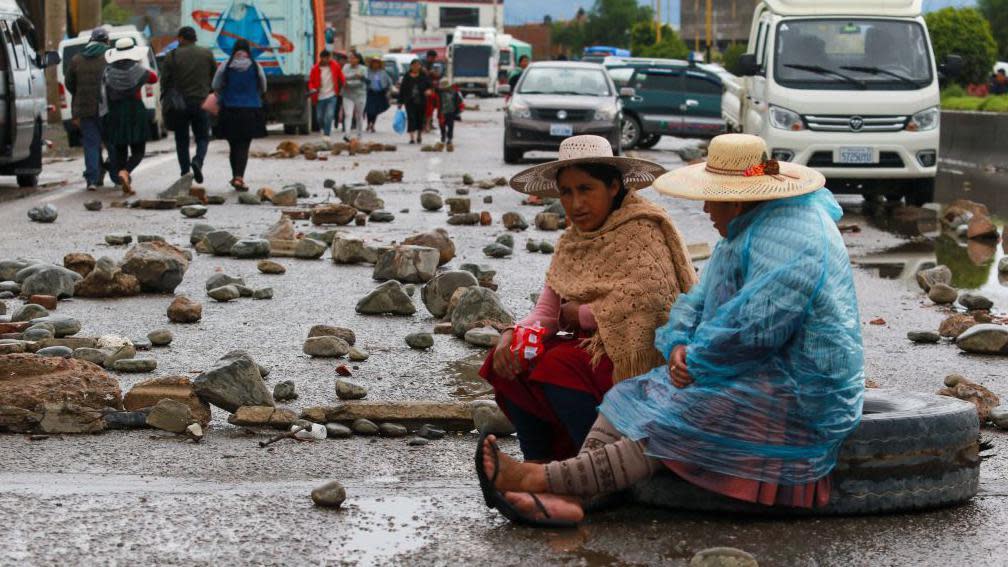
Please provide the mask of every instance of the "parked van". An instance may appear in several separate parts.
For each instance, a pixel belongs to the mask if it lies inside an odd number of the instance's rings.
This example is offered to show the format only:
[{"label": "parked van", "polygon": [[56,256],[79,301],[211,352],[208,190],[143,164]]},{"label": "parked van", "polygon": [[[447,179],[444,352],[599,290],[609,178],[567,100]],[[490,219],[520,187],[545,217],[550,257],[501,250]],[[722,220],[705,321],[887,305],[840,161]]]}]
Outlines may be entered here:
[{"label": "parked van", "polygon": [[620,93],[623,104],[622,144],[624,151],[635,147],[650,148],[657,144],[662,135],[708,139],[725,132],[725,122],[722,116],[722,81],[718,74],[683,60],[606,57],[604,64],[618,89],[630,88],[632,92]]},{"label": "parked van", "polygon": [[888,2],[803,0],[762,0],[755,9],[747,53],[740,58],[741,81],[727,83],[722,111],[732,130],[762,136],[776,159],[807,165],[823,172],[833,193],[883,194],[894,199],[905,196],[910,204],[920,205],[933,199],[939,147],[939,72],[951,77],[961,69],[961,59],[950,55],[942,65],[936,65],[926,24],[921,15],[922,0],[893,0]]},{"label": "parked van", "polygon": [[[83,30],[75,38],[65,39],[59,43],[58,48],[62,63],[57,70],[59,89],[61,118],[71,146],[79,146],[81,142],[79,129],[72,123],[72,95],[65,87],[65,75],[74,56],[83,50],[89,41],[93,30]],[[151,140],[165,137],[166,133],[161,107],[161,87],[159,83],[145,85],[141,93],[144,104],[147,110]],[[118,39],[126,37],[134,40],[138,46],[147,47],[147,57],[143,63],[146,68],[158,74],[158,67],[154,51],[149,45],[145,36],[133,24],[123,26],[106,26],[112,45]]]},{"label": "parked van", "polygon": [[36,185],[42,168],[43,127],[48,109],[44,71],[46,67],[57,65],[60,61],[58,53],[38,51],[42,47],[41,34],[24,14],[17,0],[0,0],[0,102],[0,175],[15,175],[19,187],[32,187]]},{"label": "parked van", "polygon": [[499,46],[497,40],[497,30],[492,28],[466,27],[460,26],[455,28],[449,48],[449,79],[458,86],[463,94],[475,94],[479,96],[497,96],[498,89]]}]

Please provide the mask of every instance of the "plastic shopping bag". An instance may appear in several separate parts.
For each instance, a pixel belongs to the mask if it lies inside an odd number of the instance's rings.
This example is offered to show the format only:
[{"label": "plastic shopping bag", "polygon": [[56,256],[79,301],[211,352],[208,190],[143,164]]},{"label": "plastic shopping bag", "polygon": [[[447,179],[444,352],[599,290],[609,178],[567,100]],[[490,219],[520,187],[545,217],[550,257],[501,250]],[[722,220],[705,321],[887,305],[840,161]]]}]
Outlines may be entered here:
[{"label": "plastic shopping bag", "polygon": [[407,119],[405,111],[402,109],[398,109],[394,115],[393,124],[393,128],[396,133],[401,134],[406,132],[407,128]]}]

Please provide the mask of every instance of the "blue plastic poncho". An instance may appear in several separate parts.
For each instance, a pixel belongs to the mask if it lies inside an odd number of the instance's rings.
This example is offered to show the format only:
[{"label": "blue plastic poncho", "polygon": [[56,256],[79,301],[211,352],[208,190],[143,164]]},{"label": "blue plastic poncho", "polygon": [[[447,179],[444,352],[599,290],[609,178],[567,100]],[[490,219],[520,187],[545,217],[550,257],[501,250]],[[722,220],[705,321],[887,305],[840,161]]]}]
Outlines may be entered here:
[{"label": "blue plastic poncho", "polygon": [[672,385],[666,366],[615,385],[606,395],[599,411],[623,434],[635,440],[646,440],[647,453],[655,458],[678,461],[736,477],[788,485],[809,483],[824,477],[834,468],[841,443],[860,421],[863,392],[863,354],[859,316],[848,253],[834,222],[841,217],[840,207],[826,189],[810,194],[766,203],[731,221],[727,238],[718,243],[699,283],[672,307],[668,323],[656,331],[656,347],[668,358],[676,345],[686,345],[687,367],[695,382],[681,390]]}]

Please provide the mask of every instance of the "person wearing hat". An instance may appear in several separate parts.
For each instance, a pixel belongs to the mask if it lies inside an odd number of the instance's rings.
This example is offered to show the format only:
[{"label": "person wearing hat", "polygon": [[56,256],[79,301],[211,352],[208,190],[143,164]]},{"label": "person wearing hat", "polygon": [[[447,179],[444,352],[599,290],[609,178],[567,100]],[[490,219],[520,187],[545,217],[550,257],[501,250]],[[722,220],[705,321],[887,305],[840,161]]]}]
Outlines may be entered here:
[{"label": "person wearing hat", "polygon": [[364,110],[367,121],[367,132],[374,133],[377,117],[390,107],[389,98],[389,91],[393,82],[385,68],[381,57],[374,56],[369,59],[368,63],[367,86],[367,92]]},{"label": "person wearing hat", "polygon": [[103,183],[105,173],[102,169],[102,131],[99,113],[102,80],[106,65],[105,54],[109,47],[109,34],[105,28],[100,27],[93,30],[87,45],[71,59],[65,75],[65,87],[72,97],[71,113],[73,121],[80,131],[85,163],[84,177],[88,191],[93,191]]},{"label": "person wearing hat", "polygon": [[732,498],[768,506],[816,507],[828,504],[833,470],[841,444],[860,422],[864,387],[863,354],[859,316],[848,252],[835,224],[842,212],[819,173],[804,166],[769,159],[762,138],[729,133],[711,140],[708,161],[666,174],[654,183],[660,193],[706,203],[704,207],[721,237],[697,285],[675,303],[666,324],[657,330],[655,344],[668,363],[614,386],[606,395],[591,433],[577,458],[543,465],[521,464],[498,452],[493,437],[484,440],[482,468],[476,470],[489,500],[511,519],[541,525],[571,525],[583,518],[583,502],[596,496],[622,490],[665,469],[700,488]]},{"label": "person wearing hat", "polygon": [[114,47],[105,53],[107,63],[102,82],[102,103],[103,129],[110,155],[111,169],[125,194],[133,194],[131,172],[143,161],[149,131],[146,108],[142,100],[141,90],[145,85],[157,83],[159,77],[144,65],[148,48],[144,46],[138,46],[133,38],[126,37],[116,40]]},{"label": "person wearing hat", "polygon": [[617,383],[664,364],[664,358],[654,345],[654,330],[663,323],[674,300],[696,282],[696,273],[681,235],[665,210],[637,194],[637,190],[648,187],[665,169],[658,164],[634,158],[615,157],[607,139],[591,135],[570,137],[561,143],[559,160],[530,168],[511,178],[510,186],[521,193],[559,198],[569,225],[559,238],[537,305],[517,326],[523,329],[536,326],[545,329],[544,351],[526,366],[521,350],[511,348],[515,330],[504,330],[497,347],[489,353],[479,373],[493,386],[498,404],[515,426],[525,460],[542,462],[571,457],[582,444],[596,418],[596,408],[606,392]]}]

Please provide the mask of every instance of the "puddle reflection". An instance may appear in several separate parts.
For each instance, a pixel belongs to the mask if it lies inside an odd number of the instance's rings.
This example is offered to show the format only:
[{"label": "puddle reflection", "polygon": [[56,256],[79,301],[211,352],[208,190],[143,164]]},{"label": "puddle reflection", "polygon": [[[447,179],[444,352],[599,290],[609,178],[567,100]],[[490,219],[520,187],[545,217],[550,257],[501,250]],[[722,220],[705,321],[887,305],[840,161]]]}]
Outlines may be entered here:
[{"label": "puddle reflection", "polygon": [[492,387],[477,374],[486,356],[486,352],[478,351],[471,355],[461,359],[449,362],[446,366],[444,372],[447,377],[457,383],[457,388],[450,394],[453,398],[464,401],[471,401],[477,399],[492,397],[493,393]]}]

